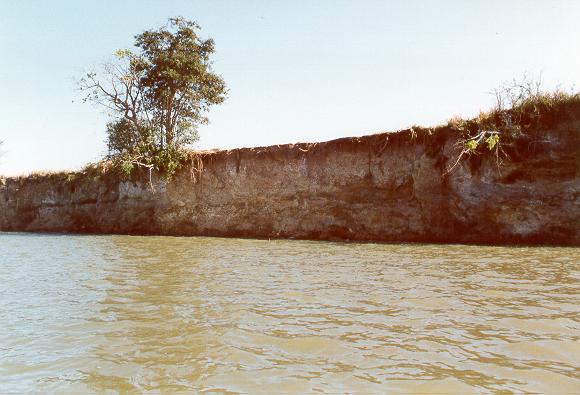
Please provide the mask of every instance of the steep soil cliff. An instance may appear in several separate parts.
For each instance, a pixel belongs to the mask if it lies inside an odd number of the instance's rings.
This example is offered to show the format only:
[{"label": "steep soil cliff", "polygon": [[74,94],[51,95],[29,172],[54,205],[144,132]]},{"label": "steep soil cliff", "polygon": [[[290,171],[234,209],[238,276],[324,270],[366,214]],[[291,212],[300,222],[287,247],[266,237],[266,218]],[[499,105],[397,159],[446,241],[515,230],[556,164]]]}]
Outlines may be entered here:
[{"label": "steep soil cliff", "polygon": [[299,238],[311,239],[478,243],[509,244],[515,243],[536,244],[580,245],[580,181],[578,177],[580,123],[570,120],[542,133],[541,137],[520,136],[502,147],[509,156],[499,168],[492,154],[473,155],[463,161],[448,175],[443,174],[458,156],[458,132],[451,127],[405,131],[342,139],[316,144],[300,144],[200,153],[203,169],[196,163],[185,165],[168,183],[155,176],[151,188],[147,174],[136,175],[133,180],[125,180],[113,173],[95,174],[90,172],[2,179],[0,183],[0,230],[99,233],[111,233]]}]

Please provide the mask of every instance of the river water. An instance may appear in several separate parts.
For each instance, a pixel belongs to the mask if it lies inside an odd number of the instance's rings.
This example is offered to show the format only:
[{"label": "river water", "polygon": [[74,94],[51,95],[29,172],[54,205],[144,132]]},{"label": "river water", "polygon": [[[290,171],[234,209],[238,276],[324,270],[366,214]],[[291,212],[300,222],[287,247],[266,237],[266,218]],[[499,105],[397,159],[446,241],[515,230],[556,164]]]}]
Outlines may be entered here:
[{"label": "river water", "polygon": [[206,238],[54,235],[0,233],[0,392],[99,392],[191,391],[295,393],[314,392],[343,392],[480,393],[500,390],[580,393],[580,248],[536,248],[401,244],[397,245]]}]

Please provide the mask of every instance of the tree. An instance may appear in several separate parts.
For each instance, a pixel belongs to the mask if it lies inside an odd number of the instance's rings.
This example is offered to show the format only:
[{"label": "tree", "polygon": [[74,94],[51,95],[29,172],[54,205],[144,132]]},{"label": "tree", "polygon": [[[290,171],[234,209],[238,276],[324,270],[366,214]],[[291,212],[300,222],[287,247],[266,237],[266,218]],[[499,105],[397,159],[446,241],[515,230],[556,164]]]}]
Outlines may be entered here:
[{"label": "tree", "polygon": [[187,21],[182,18],[172,18],[169,23],[178,30],[173,33],[165,27],[155,31],[146,31],[136,37],[135,45],[142,50],[146,62],[139,63],[137,69],[145,74],[141,82],[146,91],[148,99],[152,105],[154,114],[164,132],[165,143],[168,145],[181,144],[183,139],[187,142],[192,138],[190,131],[196,123],[207,123],[207,118],[202,115],[210,106],[224,102],[226,89],[223,79],[212,72],[209,56],[214,52],[214,43],[212,39],[200,40],[195,31],[201,28],[194,22]]},{"label": "tree", "polygon": [[214,40],[199,38],[200,25],[179,17],[169,19],[168,24],[156,30],[149,30],[135,36],[135,51],[125,49],[116,51],[114,61],[104,65],[100,73],[90,72],[80,82],[80,90],[85,93],[84,101],[90,101],[108,110],[112,118],[107,127],[107,139],[110,156],[122,158],[135,164],[167,169],[167,160],[173,158],[182,148],[198,140],[197,127],[209,121],[205,115],[210,106],[222,103],[226,97],[227,90],[223,79],[213,72],[210,57],[214,50]]}]

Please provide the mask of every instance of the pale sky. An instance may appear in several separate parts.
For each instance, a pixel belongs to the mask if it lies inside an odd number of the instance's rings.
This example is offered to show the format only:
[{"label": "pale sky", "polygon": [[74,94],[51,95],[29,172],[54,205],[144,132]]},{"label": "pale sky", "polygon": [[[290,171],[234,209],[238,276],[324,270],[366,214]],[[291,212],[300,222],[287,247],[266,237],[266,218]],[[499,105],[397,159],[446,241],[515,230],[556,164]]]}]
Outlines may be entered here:
[{"label": "pale sky", "polygon": [[396,130],[415,124],[429,126],[445,122],[454,115],[471,116],[492,106],[493,96],[488,93],[505,82],[527,74],[533,77],[541,76],[547,89],[580,87],[580,1],[534,0],[384,1],[297,0],[161,1],[0,0],[0,140],[4,141],[0,163],[0,174],[13,175],[38,170],[74,169],[105,154],[105,125],[108,119],[102,110],[80,101],[74,83],[86,72],[108,59],[117,48],[131,48],[134,34],[163,25],[168,17],[180,15],[198,22],[202,28],[201,36],[215,38],[214,70],[223,76],[230,90],[227,102],[209,111],[210,125],[199,128],[201,137],[195,148],[228,148],[317,141]]}]

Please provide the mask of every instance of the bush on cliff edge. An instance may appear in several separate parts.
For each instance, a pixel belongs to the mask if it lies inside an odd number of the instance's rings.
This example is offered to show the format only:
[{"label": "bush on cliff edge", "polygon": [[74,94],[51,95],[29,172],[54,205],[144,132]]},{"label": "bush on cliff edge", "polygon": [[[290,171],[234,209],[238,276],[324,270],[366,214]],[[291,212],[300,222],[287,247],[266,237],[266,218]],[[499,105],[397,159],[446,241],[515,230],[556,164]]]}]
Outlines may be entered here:
[{"label": "bush on cliff edge", "polygon": [[490,152],[494,154],[498,168],[503,160],[510,158],[502,147],[515,139],[524,136],[536,139],[541,139],[541,133],[554,127],[560,122],[578,118],[580,106],[580,94],[561,91],[547,92],[541,89],[541,82],[524,77],[521,81],[515,81],[495,90],[496,104],[490,112],[481,112],[476,118],[467,120],[459,118],[452,118],[448,125],[461,132],[461,137],[458,142],[459,154],[445,172],[447,174],[454,170],[464,157]]}]

